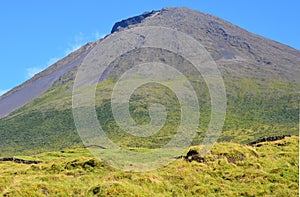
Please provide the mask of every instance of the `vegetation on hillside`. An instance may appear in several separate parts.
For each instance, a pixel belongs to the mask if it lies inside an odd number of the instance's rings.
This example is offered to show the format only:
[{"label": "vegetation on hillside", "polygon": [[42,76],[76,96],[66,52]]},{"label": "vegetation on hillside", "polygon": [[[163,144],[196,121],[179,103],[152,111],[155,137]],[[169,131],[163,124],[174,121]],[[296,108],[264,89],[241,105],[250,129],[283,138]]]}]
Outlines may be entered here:
[{"label": "vegetation on hillside", "polygon": [[[153,171],[140,173],[132,172],[126,172],[111,168],[102,161],[92,156],[87,150],[82,148],[65,150],[58,152],[50,152],[29,156],[17,156],[24,159],[42,160],[42,163],[29,165],[10,162],[0,162],[0,193],[4,196],[106,196],[110,195],[133,196],[299,196],[299,190],[299,154],[299,137],[293,136],[279,141],[258,143],[255,147],[226,142],[222,143],[217,143],[201,162],[189,162],[182,159],[177,159],[169,165]],[[199,147],[191,147],[191,149],[199,149]]]},{"label": "vegetation on hillside", "polygon": [[[299,111],[297,92],[294,92],[295,88],[293,84],[286,83],[275,81],[258,84],[262,82],[251,79],[244,79],[239,82],[229,78],[225,78],[225,83],[227,87],[227,97],[228,103],[225,124],[221,135],[218,141],[230,141],[244,144],[264,136],[287,135],[298,135]],[[62,80],[40,97],[16,111],[9,116],[0,120],[0,149],[1,151],[0,156],[11,156],[14,154],[23,154],[53,150],[60,150],[64,148],[83,146],[78,134],[74,122],[71,105],[72,97],[72,82],[66,82]],[[145,124],[149,123],[149,106],[154,103],[160,103],[165,106],[168,114],[166,123],[162,130],[155,135],[149,138],[137,138],[129,135],[120,128],[117,125],[112,114],[110,102],[110,96],[114,83],[110,78],[108,80],[98,85],[96,96],[97,113],[102,127],[106,133],[114,142],[123,147],[154,148],[160,147],[168,142],[175,134],[177,130],[180,117],[180,110],[177,98],[172,91],[165,87],[154,84],[138,88],[131,97],[130,102],[130,110],[132,118],[139,124]],[[193,84],[196,88],[200,105],[200,125],[192,145],[200,144],[205,135],[210,118],[210,101],[205,84],[200,80],[192,79]]]}]

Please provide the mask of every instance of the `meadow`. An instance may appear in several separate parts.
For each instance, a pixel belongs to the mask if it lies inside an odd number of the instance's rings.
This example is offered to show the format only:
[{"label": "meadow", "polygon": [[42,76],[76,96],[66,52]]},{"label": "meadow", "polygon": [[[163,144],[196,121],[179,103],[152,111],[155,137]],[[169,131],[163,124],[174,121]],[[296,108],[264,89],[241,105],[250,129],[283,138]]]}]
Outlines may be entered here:
[{"label": "meadow", "polygon": [[[263,142],[252,146],[226,142],[216,143],[207,155],[200,161],[187,161],[181,158],[177,159],[169,165],[152,171],[144,172],[127,172],[112,168],[104,162],[90,154],[86,148],[67,149],[56,152],[46,152],[39,154],[27,156],[20,155],[15,157],[30,160],[38,160],[43,162],[36,164],[20,164],[12,162],[0,162],[0,194],[4,196],[123,196],[299,196],[299,136],[292,136],[284,139],[271,142]],[[193,146],[186,150],[199,150],[200,146]]]}]

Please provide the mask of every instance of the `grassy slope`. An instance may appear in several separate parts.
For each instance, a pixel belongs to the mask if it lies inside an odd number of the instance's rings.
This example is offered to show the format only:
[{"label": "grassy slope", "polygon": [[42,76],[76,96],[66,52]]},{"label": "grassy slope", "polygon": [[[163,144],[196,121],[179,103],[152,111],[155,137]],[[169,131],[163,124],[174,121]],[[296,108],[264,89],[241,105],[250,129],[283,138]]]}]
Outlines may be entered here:
[{"label": "grassy slope", "polygon": [[[275,80],[267,82],[251,79],[243,79],[241,80],[225,77],[228,105],[225,123],[222,134],[218,141],[230,141],[240,143],[246,143],[264,136],[279,135],[298,135],[299,114],[298,95],[296,85]],[[56,150],[60,150],[64,148],[81,146],[81,141],[77,133],[72,114],[71,104],[72,98],[72,81],[63,81],[63,79],[41,96],[13,113],[8,117],[0,120],[0,156],[10,156],[14,154],[20,154]],[[96,98],[97,108],[99,118],[101,115],[102,126],[109,136],[112,139],[121,146],[130,146],[152,148],[150,147],[160,146],[170,140],[173,136],[179,119],[177,105],[173,95],[162,88],[139,88],[131,98],[130,108],[132,117],[140,124],[144,124],[149,121],[148,108],[151,103],[159,102],[166,106],[169,113],[168,122],[162,131],[152,138],[147,141],[128,137],[116,124],[112,115],[110,107],[109,97],[114,84],[111,80],[108,80],[98,86]],[[194,80],[194,84],[198,90],[201,116],[200,122],[200,126],[193,144],[196,145],[200,143],[206,131],[210,113],[209,98],[207,98],[207,89],[200,80]]]},{"label": "grassy slope", "polygon": [[[219,141],[230,141],[240,143],[246,143],[264,136],[279,135],[298,135],[299,113],[298,84],[274,78],[239,77],[228,74],[224,71],[224,79],[227,96],[227,108],[225,124]],[[46,92],[36,99],[15,111],[9,116],[0,120],[0,156],[10,156],[16,154],[24,154],[36,152],[49,151],[81,146],[81,141],[77,133],[72,114],[72,91],[74,78],[76,74],[76,69],[65,74]],[[147,124],[150,120],[148,112],[149,106],[154,103],[160,103],[165,106],[168,113],[167,121],[163,129],[154,136],[146,139],[138,139],[128,135],[117,125],[112,114],[110,104],[110,96],[114,86],[119,77],[130,68],[132,57],[143,58],[142,53],[138,52],[130,58],[116,60],[117,65],[111,72],[107,80],[98,85],[95,102],[97,106],[98,118],[104,131],[114,142],[123,147],[142,147],[147,148],[160,147],[171,139],[177,130],[180,114],[180,109],[178,101],[173,92],[167,88],[157,85],[142,86],[138,88],[130,98],[130,110],[132,118],[139,124]],[[203,79],[189,63],[177,57],[173,57],[165,53],[161,53],[172,60],[170,64],[183,73],[192,84],[197,94],[200,105],[200,124],[193,145],[199,144],[205,135],[210,117],[210,98],[208,89]],[[171,83],[181,83],[180,79],[176,81]]]},{"label": "grassy slope", "polygon": [[125,172],[113,169],[101,161],[96,159],[85,149],[71,149],[59,152],[51,152],[34,155],[30,157],[22,157],[29,159],[38,159],[44,162],[40,164],[27,165],[5,162],[0,162],[0,194],[8,196],[41,196],[45,195],[56,196],[102,196],[111,195],[134,196],[235,196],[259,196],[263,195],[280,196],[298,196],[299,166],[299,138],[295,136],[282,140],[272,142],[262,143],[262,146],[252,147],[231,143],[219,143],[215,145],[209,154],[205,157],[205,161],[201,163],[195,162],[189,162],[179,159],[168,166],[154,171],[141,173]]}]

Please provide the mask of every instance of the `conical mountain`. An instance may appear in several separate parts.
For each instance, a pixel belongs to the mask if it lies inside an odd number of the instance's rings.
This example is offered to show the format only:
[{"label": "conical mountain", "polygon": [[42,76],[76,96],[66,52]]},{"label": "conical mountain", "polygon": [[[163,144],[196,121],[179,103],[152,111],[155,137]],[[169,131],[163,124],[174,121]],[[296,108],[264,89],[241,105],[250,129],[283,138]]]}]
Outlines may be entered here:
[{"label": "conical mountain", "polygon": [[[289,135],[298,134],[299,107],[298,102],[300,79],[300,51],[285,45],[251,33],[237,26],[217,17],[185,8],[166,8],[159,11],[146,12],[140,15],[116,23],[113,27],[111,33],[116,35],[126,29],[145,26],[156,26],[165,27],[177,30],[191,36],[202,44],[216,63],[224,79],[227,95],[227,113],[224,128],[219,140],[231,140],[236,142],[245,143],[263,136],[278,135]],[[0,144],[1,155],[6,155],[18,152],[32,152],[76,146],[81,146],[81,141],[77,133],[72,114],[72,95],[73,85],[77,70],[86,56],[99,44],[107,38],[87,44],[56,63],[6,94],[0,97]],[[145,93],[142,88],[132,99],[132,116],[138,122],[142,124],[149,122],[149,103],[157,100],[171,108],[169,112],[175,116],[170,118],[167,126],[155,136],[136,143],[136,139],[123,133],[113,119],[109,100],[113,85],[118,77],[127,69],[130,62],[121,58],[115,62],[117,66],[107,72],[107,76],[100,82],[97,91],[96,107],[104,129],[107,133],[118,145],[126,147],[157,147],[166,143],[174,135],[173,130],[179,125],[175,124],[178,119],[178,108],[172,107],[176,100],[172,100],[172,94],[160,87],[159,91]],[[206,131],[210,113],[210,105],[207,87],[200,81],[194,80],[192,75],[191,79],[195,85],[200,98],[202,119],[196,136],[193,143],[200,143]],[[169,55],[165,52],[152,51],[152,57],[162,61],[159,55]],[[136,51],[134,55],[142,60],[147,60],[144,51]],[[175,59],[176,63],[181,60],[182,68],[188,63],[183,60]],[[189,75],[192,71],[182,69]],[[158,95],[153,97],[154,92]]]}]

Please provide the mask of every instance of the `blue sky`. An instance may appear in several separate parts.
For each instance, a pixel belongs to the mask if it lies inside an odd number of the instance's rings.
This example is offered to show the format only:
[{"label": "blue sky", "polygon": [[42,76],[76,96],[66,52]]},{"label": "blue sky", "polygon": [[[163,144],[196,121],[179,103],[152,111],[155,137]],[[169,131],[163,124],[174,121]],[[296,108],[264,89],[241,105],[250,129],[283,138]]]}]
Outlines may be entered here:
[{"label": "blue sky", "polygon": [[0,50],[0,95],[4,92],[20,84],[77,48],[87,42],[95,40],[109,33],[114,23],[120,20],[143,13],[145,11],[158,10],[164,7],[182,6],[214,15],[229,21],[252,32],[283,43],[300,50],[300,28],[299,24],[300,18],[300,0],[294,0],[279,1],[273,0],[181,0],[111,0],[107,1],[95,0],[87,0],[83,1],[75,0],[53,0],[49,1],[29,0],[24,1],[20,0],[0,1],[0,41],[1,45]]}]

